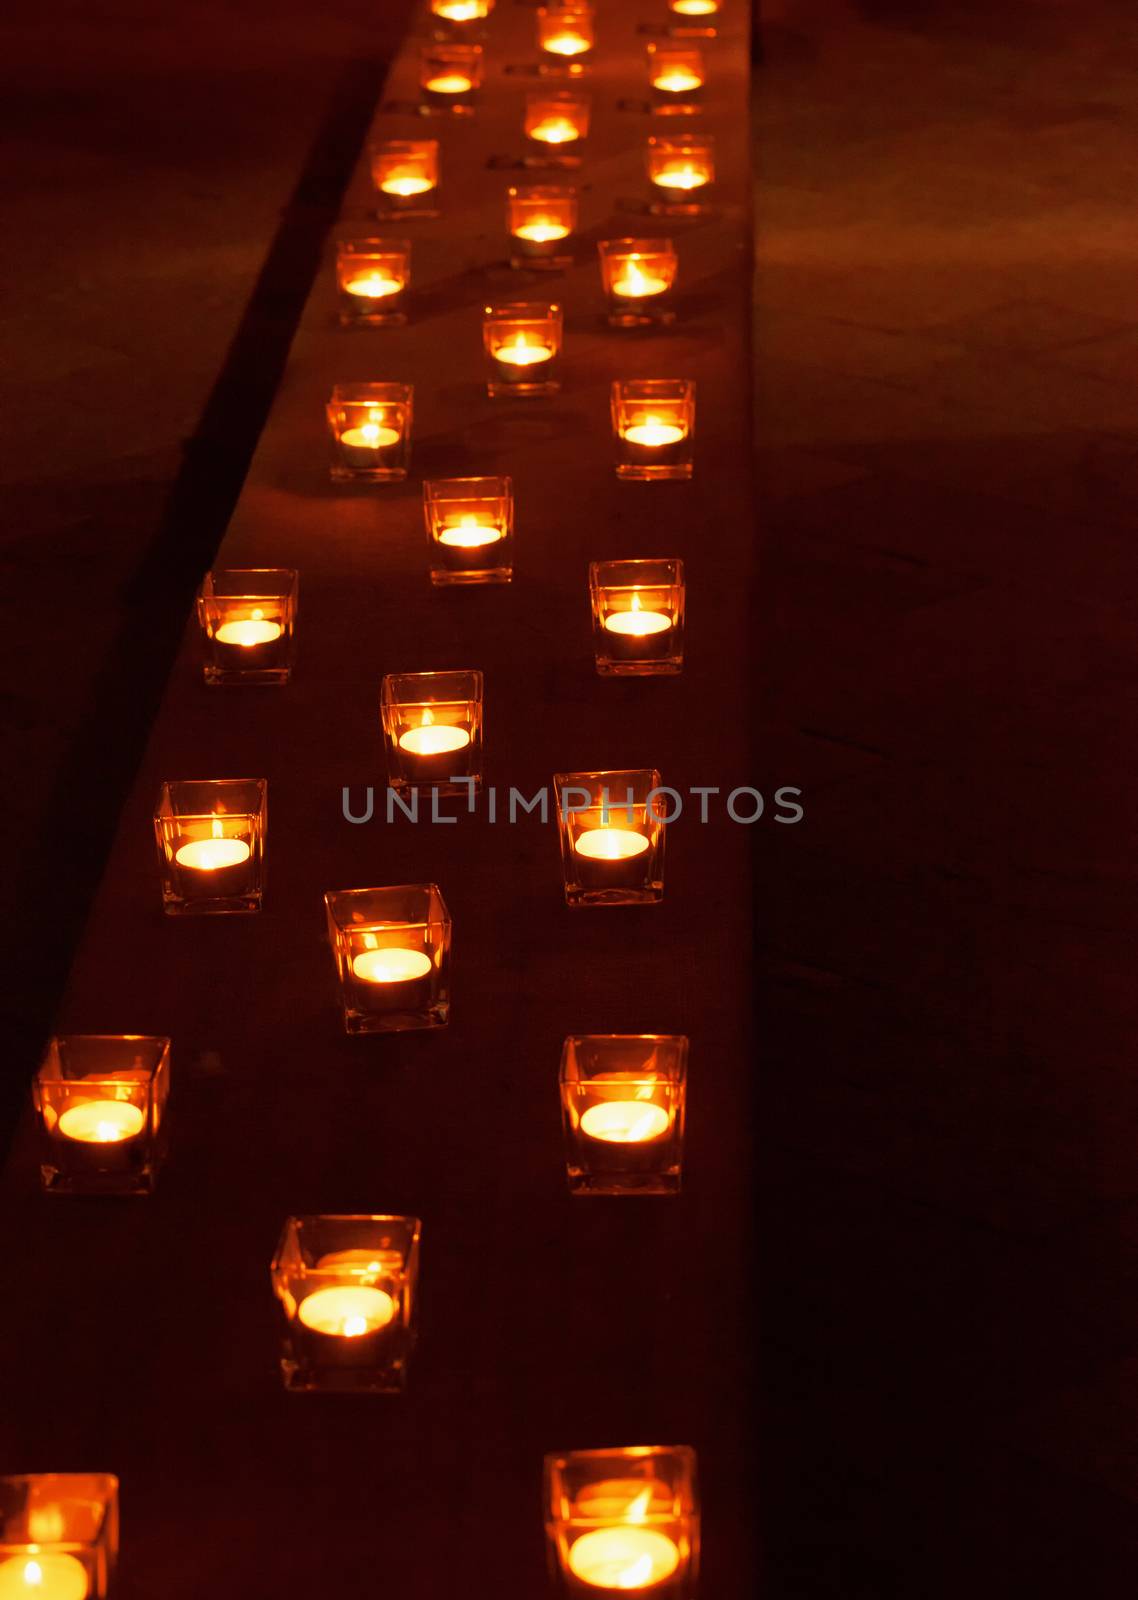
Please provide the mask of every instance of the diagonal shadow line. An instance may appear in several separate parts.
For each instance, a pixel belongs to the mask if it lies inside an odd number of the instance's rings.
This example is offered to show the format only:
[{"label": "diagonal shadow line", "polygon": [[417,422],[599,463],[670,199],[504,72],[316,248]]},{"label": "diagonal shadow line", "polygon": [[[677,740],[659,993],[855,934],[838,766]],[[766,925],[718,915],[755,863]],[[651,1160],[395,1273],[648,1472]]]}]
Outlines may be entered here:
[{"label": "diagonal shadow line", "polygon": [[347,62],[332,84],[330,99],[194,434],[188,441],[151,542],[125,590],[123,624],[93,682],[88,714],[65,756],[35,836],[26,842],[8,925],[20,927],[20,937],[5,973],[10,1029],[9,1071],[0,1078],[0,1151],[7,1145],[67,977],[72,955],[103,871],[121,806],[134,776],[172,668],[197,586],[211,563],[240,493],[332,228],[386,76],[388,59],[377,57]]}]

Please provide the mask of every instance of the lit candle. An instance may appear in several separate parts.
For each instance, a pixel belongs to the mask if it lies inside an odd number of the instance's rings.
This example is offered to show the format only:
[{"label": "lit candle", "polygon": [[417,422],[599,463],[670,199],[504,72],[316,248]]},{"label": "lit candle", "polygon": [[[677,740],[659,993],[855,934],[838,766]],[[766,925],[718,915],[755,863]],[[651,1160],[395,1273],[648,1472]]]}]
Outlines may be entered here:
[{"label": "lit candle", "polygon": [[679,67],[664,67],[652,80],[652,87],[659,92],[669,94],[677,94],[688,93],[701,87],[704,79],[689,68]]},{"label": "lit candle", "polygon": [[670,423],[653,416],[648,416],[626,428],[623,432],[623,437],[632,444],[654,450],[679,443],[685,436],[684,428],[674,423]]},{"label": "lit candle", "polygon": [[565,239],[570,233],[568,226],[549,220],[536,219],[530,222],[521,224],[514,230],[515,237],[534,244],[546,244]]},{"label": "lit candle", "polygon": [[493,352],[495,360],[514,368],[524,368],[551,360],[555,352],[551,345],[530,339],[524,332],[520,332],[513,337],[511,342],[498,345]]},{"label": "lit candle", "polygon": [[579,127],[566,116],[550,115],[537,122],[529,131],[529,136],[536,141],[552,144],[557,144],[573,142],[580,138]]},{"label": "lit candle", "polygon": [[690,161],[678,161],[663,167],[652,175],[654,183],[662,188],[689,191],[706,185],[709,181],[709,174],[706,167],[697,165]]},{"label": "lit candle", "polygon": [[610,612],[605,618],[604,625],[607,632],[639,638],[658,634],[669,630],[673,625],[671,616],[665,613],[643,610],[638,594],[634,593],[628,610]]},{"label": "lit candle", "polygon": [[421,174],[393,172],[385,176],[379,183],[380,191],[388,195],[399,198],[408,198],[426,193],[436,187],[432,180]]},{"label": "lit candle", "polygon": [[666,1132],[670,1124],[670,1119],[665,1108],[654,1103],[634,1100],[622,1101],[602,1101],[589,1107],[583,1112],[580,1122],[581,1129],[588,1137],[610,1143],[645,1143],[656,1139]]},{"label": "lit candle", "polygon": [[567,29],[561,33],[548,35],[542,40],[542,48],[547,52],[566,57],[573,57],[587,52],[590,48],[590,41],[581,33]]},{"label": "lit candle", "polygon": [[341,1338],[350,1339],[377,1332],[392,1321],[396,1308],[394,1299],[382,1289],[361,1285],[337,1286],[315,1290],[300,1301],[297,1312],[300,1323],[314,1332]]},{"label": "lit candle", "polygon": [[503,530],[491,523],[473,515],[464,515],[455,522],[445,524],[438,533],[438,541],[445,545],[460,548],[478,548],[500,541],[504,536]]},{"label": "lit candle", "polygon": [[605,826],[583,830],[574,840],[574,850],[588,860],[610,863],[623,862],[642,855],[649,849],[649,839],[643,834],[632,830]]},{"label": "lit candle", "polygon": [[367,274],[351,280],[344,285],[345,292],[365,300],[383,299],[399,293],[405,287],[402,280],[377,269]]},{"label": "lit candle", "polygon": [[657,273],[643,270],[638,264],[642,257],[634,255],[628,257],[620,276],[612,281],[611,290],[614,295],[630,299],[641,299],[664,293],[670,286],[670,279]]},{"label": "lit candle", "polygon": [[366,947],[352,958],[352,974],[362,981],[371,984],[398,984],[422,978],[431,972],[433,962],[424,950],[397,946],[378,948],[374,934],[365,934],[362,939]]},{"label": "lit candle", "polygon": [[144,1111],[133,1103],[119,1100],[97,1099],[70,1106],[61,1113],[57,1126],[60,1136],[83,1143],[104,1144],[117,1144],[134,1137],[142,1131],[145,1121]]},{"label": "lit candle", "polygon": [[191,840],[181,845],[175,853],[175,860],[178,865],[194,871],[210,873],[240,865],[250,859],[251,851],[249,844],[242,839],[224,836],[224,827],[220,819],[214,819],[211,825],[211,834],[207,838]]},{"label": "lit candle", "polygon": [[487,0],[435,0],[432,9],[434,14],[445,20],[460,23],[482,19],[487,16],[489,8]]},{"label": "lit candle", "polygon": [[418,756],[434,756],[462,749],[470,744],[470,733],[465,729],[455,725],[436,725],[431,711],[425,708],[419,725],[404,732],[399,739],[400,747],[411,754]]},{"label": "lit candle", "polygon": [[673,12],[680,15],[697,16],[712,15],[718,11],[720,0],[669,0],[670,8]]},{"label": "lit candle", "polygon": [[37,1551],[0,1562],[0,1600],[84,1600],[89,1593],[88,1574],[82,1562],[70,1554]]},{"label": "lit candle", "polygon": [[282,624],[264,618],[262,609],[254,608],[249,618],[226,621],[217,628],[215,638],[220,643],[248,649],[275,641],[281,637],[283,630]]},{"label": "lit candle", "polygon": [[448,96],[454,96],[467,93],[473,89],[474,85],[473,79],[463,73],[451,71],[434,75],[425,81],[424,87],[428,92]]},{"label": "lit candle", "polygon": [[384,463],[385,453],[400,445],[401,437],[399,430],[384,419],[380,412],[374,411],[369,414],[368,420],[356,426],[346,428],[339,436],[339,444],[345,465],[352,468],[377,469]]}]

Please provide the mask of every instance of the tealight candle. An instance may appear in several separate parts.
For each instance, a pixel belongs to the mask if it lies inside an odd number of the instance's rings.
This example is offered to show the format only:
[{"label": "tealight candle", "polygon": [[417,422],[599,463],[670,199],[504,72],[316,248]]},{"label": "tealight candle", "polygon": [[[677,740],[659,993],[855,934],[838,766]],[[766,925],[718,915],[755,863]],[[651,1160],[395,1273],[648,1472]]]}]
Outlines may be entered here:
[{"label": "tealight candle", "polygon": [[700,92],[706,80],[706,73],[701,52],[695,49],[665,45],[649,47],[649,79],[657,104],[657,109],[666,112],[695,112],[699,107],[691,101],[698,101]]},{"label": "tealight candle", "polygon": [[550,115],[537,122],[529,131],[529,137],[542,143],[555,144],[571,143],[581,137],[579,128],[565,116]]},{"label": "tealight candle", "polygon": [[379,184],[380,191],[392,197],[409,198],[425,194],[434,189],[435,185],[427,176],[409,173],[393,173],[382,178]]},{"label": "tealight candle", "polygon": [[431,9],[433,14],[446,21],[460,24],[484,19],[488,16],[494,0],[432,0]]},{"label": "tealight candle", "polygon": [[645,853],[649,848],[649,839],[637,831],[606,826],[587,829],[580,833],[574,841],[574,849],[579,855],[596,862],[623,862]]},{"label": "tealight candle", "polygon": [[670,286],[669,279],[661,275],[643,271],[639,266],[636,258],[632,257],[628,260],[621,275],[614,279],[612,287],[614,294],[627,298],[638,299],[664,293]]},{"label": "tealight candle", "polygon": [[669,6],[673,13],[686,16],[697,16],[714,15],[719,11],[720,0],[668,0]]},{"label": "tealight candle", "polygon": [[567,60],[579,61],[590,52],[595,42],[593,6],[584,3],[576,4],[562,1],[539,9],[537,21],[538,46],[545,54]]},{"label": "tealight candle", "polygon": [[240,865],[249,860],[251,853],[250,845],[243,839],[225,836],[222,821],[214,819],[209,837],[190,840],[175,850],[175,860],[179,866],[198,872],[212,873]]},{"label": "tealight candle", "polygon": [[631,380],[614,382],[612,390],[612,412],[617,474],[620,478],[646,480],[689,479],[693,471],[693,441],[695,417],[695,384],[689,380]]},{"label": "tealight candle", "polygon": [[602,282],[608,298],[608,319],[612,326],[629,327],[671,319],[670,293],[676,278],[678,258],[671,240],[625,239],[601,241],[598,246]]},{"label": "tealight candle", "polygon": [[421,55],[420,78],[424,109],[442,111],[447,113],[462,112],[467,113],[471,110],[475,92],[481,84],[483,71],[482,46],[456,44],[425,47]]},{"label": "tealight candle", "polygon": [[502,394],[537,395],[553,394],[559,386],[555,358],[560,351],[562,320],[560,305],[519,304],[485,307],[482,338],[492,367],[487,389],[491,397]]},{"label": "tealight candle", "polygon": [[507,191],[507,224],[511,245],[511,263],[512,267],[556,270],[572,264],[572,255],[565,243],[576,228],[578,217],[578,196],[575,187],[536,184],[512,186]]},{"label": "tealight candle", "polygon": [[588,1137],[611,1143],[644,1143],[658,1138],[668,1130],[670,1119],[664,1108],[651,1102],[632,1100],[622,1101],[601,1101],[583,1111],[580,1122],[581,1129]]},{"label": "tealight candle", "polygon": [[260,608],[254,608],[249,618],[230,620],[219,625],[213,636],[219,643],[248,649],[278,640],[283,632],[283,624],[265,618]]},{"label": "tealight candle", "polygon": [[714,178],[714,140],[709,136],[688,135],[648,138],[646,155],[648,176],[656,196],[651,207],[654,213],[662,215],[698,215],[705,209],[705,196],[699,192],[709,188]]},{"label": "tealight candle", "polygon": [[145,1124],[145,1116],[142,1108],[128,1101],[99,1099],[72,1105],[62,1112],[58,1120],[57,1131],[63,1137],[85,1143],[114,1144],[133,1138],[142,1131]]},{"label": "tealight candle", "polygon": [[514,237],[530,243],[545,244],[561,240],[568,237],[570,230],[567,226],[550,220],[543,219],[521,224],[515,229]]},{"label": "tealight candle", "polygon": [[85,1600],[90,1591],[88,1574],[82,1562],[69,1553],[38,1551],[0,1562],[0,1600]]},{"label": "tealight candle", "polygon": [[578,1537],[569,1548],[568,1559],[570,1569],[576,1577],[590,1586],[611,1590],[640,1590],[652,1587],[671,1577],[679,1565],[680,1555],[675,1541],[654,1529],[630,1526],[590,1530]]},{"label": "tealight candle", "polygon": [[[587,94],[564,90],[538,92],[527,95],[524,120],[524,134],[531,141],[547,147],[558,147],[573,144],[585,139],[588,133],[592,102]],[[574,166],[580,164],[577,155],[560,157],[541,157],[542,164]]]},{"label": "tealight candle", "polygon": [[423,710],[421,723],[401,734],[398,743],[403,750],[415,756],[434,756],[465,748],[470,742],[470,734],[464,727],[435,724],[432,714],[428,708]]},{"label": "tealight candle", "polygon": [[[382,948],[366,948],[352,958],[352,974],[363,982],[379,984],[401,983],[420,978],[430,974],[432,964],[429,956],[421,950],[395,946]],[[375,935],[365,935],[365,942],[369,939],[374,940]]]},{"label": "tealight candle", "polygon": [[370,153],[372,179],[380,198],[379,212],[384,215],[428,216],[437,215],[437,191],[439,179],[439,144],[437,140],[386,140],[373,146]]},{"label": "tealight candle", "polygon": [[601,676],[673,675],[682,669],[685,587],[682,561],[674,559],[641,559],[595,562],[590,565],[589,578],[596,664]]},{"label": "tealight candle", "polygon": [[656,450],[668,445],[676,444],[684,438],[685,432],[682,426],[664,421],[657,417],[647,416],[641,421],[626,427],[622,436],[630,443]]},{"label": "tealight candle", "polygon": [[425,79],[423,86],[428,92],[444,95],[456,95],[468,93],[474,86],[473,79],[459,72],[444,72]]},{"label": "tealight candle", "polygon": [[267,813],[267,786],[264,780],[221,779],[166,782],[153,818],[162,874],[163,906],[168,914],[230,914],[260,911],[263,900],[264,847]]},{"label": "tealight candle", "polygon": [[508,582],[512,578],[513,488],[510,478],[484,477],[464,479],[428,479],[424,484],[424,517],[429,544],[430,576],[434,584],[478,584]]},{"label": "tealight candle", "polygon": [[378,1288],[360,1285],[331,1287],[315,1290],[299,1302],[297,1316],[304,1326],[318,1333],[343,1338],[357,1338],[385,1327],[395,1315],[396,1305],[391,1296]]},{"label": "tealight candle", "polygon": [[333,446],[331,474],[334,482],[370,481],[375,482],[399,481],[406,477],[409,463],[413,397],[412,386],[396,383],[337,385],[327,407],[328,424]]},{"label": "tealight candle", "polygon": [[348,280],[344,286],[346,293],[364,300],[376,300],[386,298],[399,293],[404,286],[402,280],[378,271],[374,271],[369,274]]},{"label": "tealight candle", "polygon": [[702,187],[710,181],[710,176],[705,167],[690,160],[676,160],[660,169],[654,176],[653,181],[662,188],[688,191]]}]

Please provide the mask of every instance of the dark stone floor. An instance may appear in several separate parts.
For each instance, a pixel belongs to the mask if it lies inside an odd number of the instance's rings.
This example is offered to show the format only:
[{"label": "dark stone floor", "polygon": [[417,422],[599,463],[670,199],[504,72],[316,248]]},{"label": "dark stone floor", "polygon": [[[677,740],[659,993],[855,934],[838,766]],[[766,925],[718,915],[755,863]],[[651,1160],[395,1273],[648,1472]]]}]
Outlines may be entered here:
[{"label": "dark stone floor", "polygon": [[793,767],[809,798],[808,822],[763,863],[758,914],[765,953],[758,1072],[762,1156],[763,1474],[769,1593],[781,1597],[1132,1595],[1138,1575],[1138,1257],[1138,1078],[1133,1071],[1135,760],[1138,436],[1135,150],[1138,146],[1138,23],[1123,4],[768,4],[764,65],[758,80],[758,422],[765,558],[761,735],[781,773]]}]

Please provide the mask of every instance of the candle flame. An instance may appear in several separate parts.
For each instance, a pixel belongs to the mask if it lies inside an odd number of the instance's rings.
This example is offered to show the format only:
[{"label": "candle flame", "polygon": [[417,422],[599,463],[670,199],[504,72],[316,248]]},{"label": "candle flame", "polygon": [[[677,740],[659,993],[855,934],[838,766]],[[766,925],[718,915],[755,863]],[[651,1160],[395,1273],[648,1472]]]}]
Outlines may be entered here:
[{"label": "candle flame", "polygon": [[642,608],[640,599],[638,593],[634,591],[632,598],[630,610],[639,612]]},{"label": "candle flame", "polygon": [[216,839],[220,839],[224,837],[223,825],[220,819],[216,817],[212,820],[211,827],[211,836]]},{"label": "candle flame", "polygon": [[342,1332],[345,1337],[357,1337],[367,1332],[367,1319],[359,1315],[353,1315],[344,1319],[342,1326]]},{"label": "candle flame", "polygon": [[646,1518],[651,1501],[652,1493],[650,1485],[640,1493],[630,1502],[625,1514],[625,1520],[632,1523],[642,1523]]},{"label": "candle flame", "polygon": [[25,1565],[23,1575],[24,1581],[29,1587],[42,1585],[43,1580],[43,1569],[37,1561],[28,1561]]},{"label": "candle flame", "polygon": [[434,718],[429,708],[424,708],[421,719],[420,727],[434,726]]}]

